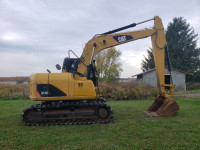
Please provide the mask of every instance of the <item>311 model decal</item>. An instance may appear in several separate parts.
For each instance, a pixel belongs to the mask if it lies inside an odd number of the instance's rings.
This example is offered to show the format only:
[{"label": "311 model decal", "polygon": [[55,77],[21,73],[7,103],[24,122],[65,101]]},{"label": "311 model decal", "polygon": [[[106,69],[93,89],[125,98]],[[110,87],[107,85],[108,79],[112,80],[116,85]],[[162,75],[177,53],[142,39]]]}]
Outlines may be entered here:
[{"label": "311 model decal", "polygon": [[114,41],[118,43],[124,42],[130,40],[134,38],[130,35],[121,35],[119,36],[113,36]]}]

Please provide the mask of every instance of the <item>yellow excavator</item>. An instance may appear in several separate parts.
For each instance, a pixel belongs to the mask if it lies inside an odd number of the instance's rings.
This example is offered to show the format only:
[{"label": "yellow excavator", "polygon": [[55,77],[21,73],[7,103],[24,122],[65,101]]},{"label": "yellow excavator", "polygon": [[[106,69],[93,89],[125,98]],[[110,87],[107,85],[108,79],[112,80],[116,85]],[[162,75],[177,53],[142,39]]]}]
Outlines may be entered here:
[{"label": "yellow excavator", "polygon": [[[174,87],[173,83],[165,84],[165,55],[169,71],[171,74],[171,69],[164,29],[161,19],[157,16],[153,18],[139,23],[135,23],[110,31],[100,34],[95,35],[92,39],[87,42],[80,58],[78,58],[74,52],[70,50],[68,57],[64,59],[63,66],[57,64],[56,67],[59,70],[63,69],[61,73],[52,73],[47,69],[48,73],[42,73],[32,74],[30,77],[30,99],[36,101],[42,101],[42,103],[25,108],[22,115],[23,121],[28,125],[46,125],[69,124],[81,124],[104,123],[109,123],[113,116],[113,112],[111,108],[101,96],[98,89],[98,79],[96,73],[95,62],[94,57],[101,51],[107,48],[147,37],[151,37],[154,59],[157,76],[157,81],[159,92],[159,94],[154,102],[145,113],[151,116],[174,116],[178,112],[179,108],[173,97]],[[136,31],[117,33],[118,32],[152,20],[154,20],[154,25],[152,28],[148,28]],[[72,52],[77,58],[69,58]]]}]

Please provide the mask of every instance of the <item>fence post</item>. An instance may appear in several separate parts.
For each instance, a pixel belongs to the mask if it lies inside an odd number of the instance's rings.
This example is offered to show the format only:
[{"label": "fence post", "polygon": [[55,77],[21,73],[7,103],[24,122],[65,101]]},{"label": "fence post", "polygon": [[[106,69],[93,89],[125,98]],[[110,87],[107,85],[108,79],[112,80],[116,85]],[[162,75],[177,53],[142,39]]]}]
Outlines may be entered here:
[{"label": "fence post", "polygon": [[10,91],[11,90],[7,89],[7,96],[9,100],[10,95]]},{"label": "fence post", "polygon": [[22,85],[22,97],[24,100],[24,85]]}]

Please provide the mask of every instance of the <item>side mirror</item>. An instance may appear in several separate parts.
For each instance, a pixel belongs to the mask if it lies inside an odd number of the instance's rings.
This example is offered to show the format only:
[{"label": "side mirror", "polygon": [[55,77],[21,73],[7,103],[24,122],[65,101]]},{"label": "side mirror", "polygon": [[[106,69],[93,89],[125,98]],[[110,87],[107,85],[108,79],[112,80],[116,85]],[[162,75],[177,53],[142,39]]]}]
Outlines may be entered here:
[{"label": "side mirror", "polygon": [[61,70],[61,66],[58,64],[56,64],[56,68],[57,70]]},{"label": "side mirror", "polygon": [[52,73],[51,72],[48,68],[47,71],[48,73]]}]

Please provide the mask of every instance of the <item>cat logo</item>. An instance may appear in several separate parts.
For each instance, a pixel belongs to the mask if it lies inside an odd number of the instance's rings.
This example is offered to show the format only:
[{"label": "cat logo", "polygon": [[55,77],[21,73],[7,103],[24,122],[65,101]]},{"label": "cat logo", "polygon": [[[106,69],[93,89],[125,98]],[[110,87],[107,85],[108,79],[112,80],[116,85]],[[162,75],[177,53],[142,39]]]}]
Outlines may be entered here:
[{"label": "cat logo", "polygon": [[134,39],[131,35],[122,35],[118,36],[113,36],[114,41],[117,43],[121,43],[129,40]]},{"label": "cat logo", "polygon": [[119,42],[123,42],[126,41],[126,36],[119,36],[118,39]]}]

